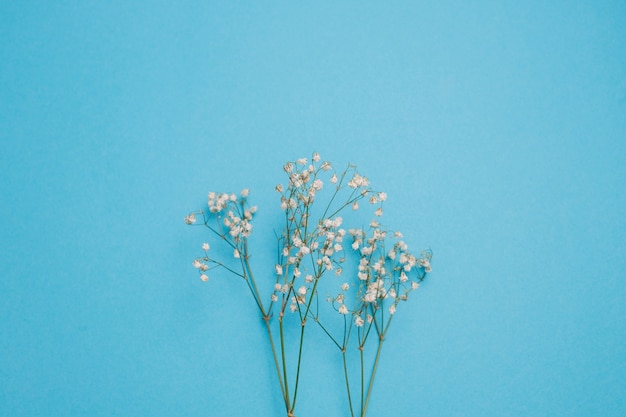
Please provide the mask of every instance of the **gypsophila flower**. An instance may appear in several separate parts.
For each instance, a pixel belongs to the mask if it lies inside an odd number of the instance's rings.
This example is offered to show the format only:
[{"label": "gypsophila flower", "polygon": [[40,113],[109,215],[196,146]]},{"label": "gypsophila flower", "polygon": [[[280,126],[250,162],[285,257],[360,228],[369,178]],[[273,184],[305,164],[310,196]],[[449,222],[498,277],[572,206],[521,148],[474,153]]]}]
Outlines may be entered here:
[{"label": "gypsophila flower", "polygon": [[[270,302],[266,304],[252,271],[251,259],[266,259],[251,257],[248,244],[258,208],[249,205],[250,189],[244,187],[239,193],[209,192],[205,208],[183,217],[188,225],[196,223],[196,216],[219,239],[238,261],[228,260],[224,263],[217,257],[225,252],[218,249],[209,253],[209,242],[202,243],[202,255],[193,260],[193,267],[199,271],[201,282],[209,281],[208,271],[225,270],[243,279],[252,294],[268,333],[278,378],[288,417],[294,416],[298,383],[302,353],[315,351],[304,347],[311,326],[321,326],[342,354],[350,411],[357,405],[353,399],[360,398],[360,417],[365,417],[372,384],[366,391],[367,379],[373,380],[377,367],[367,374],[372,364],[365,364],[364,358],[372,358],[371,344],[381,346],[400,301],[405,301],[431,271],[431,251],[424,251],[417,257],[410,252],[400,232],[387,229],[381,222],[387,193],[373,190],[367,177],[358,172],[356,166],[350,164],[342,172],[326,161],[322,161],[319,153],[313,152],[310,159],[300,158],[284,164],[285,180],[276,186],[284,223],[282,231],[277,234],[277,254],[274,272]],[[355,352],[356,348],[362,353],[360,362],[360,383],[348,381],[347,352]],[[346,228],[342,216],[363,226],[359,228]],[[331,294],[326,296],[328,304],[318,303],[323,291]],[[327,324],[328,319],[341,317],[339,325]],[[361,392],[351,396],[349,390],[360,385]],[[290,318],[284,317],[290,311],[296,314]],[[296,322],[298,330],[287,328]],[[285,356],[285,346],[289,346],[289,354]],[[292,365],[290,357],[298,360]],[[273,342],[280,337],[280,345]],[[294,347],[298,355],[291,355]]]}]

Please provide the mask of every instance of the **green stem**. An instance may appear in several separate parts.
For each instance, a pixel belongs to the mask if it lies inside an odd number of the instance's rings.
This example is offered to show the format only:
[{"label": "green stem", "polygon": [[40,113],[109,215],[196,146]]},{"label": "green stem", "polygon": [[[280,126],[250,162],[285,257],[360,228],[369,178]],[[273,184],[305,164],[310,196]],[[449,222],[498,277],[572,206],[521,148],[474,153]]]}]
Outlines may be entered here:
[{"label": "green stem", "polygon": [[343,349],[342,350],[342,354],[344,373],[347,393],[351,416],[354,417],[354,413],[352,404],[351,395],[347,365],[346,352],[345,348]]},{"label": "green stem", "polygon": [[364,351],[363,345],[359,347],[360,354],[360,358],[361,388],[360,386],[361,392],[361,400],[360,404],[361,414],[363,417],[364,403],[364,353],[363,349]]},{"label": "green stem", "polygon": [[384,335],[381,335],[379,341],[376,355],[367,391],[367,394],[364,407],[362,411],[361,417],[365,417],[371,394],[375,377],[377,370],[381,352],[382,346],[384,339]]},{"label": "green stem", "polygon": [[305,329],[306,315],[302,322],[301,329],[300,339],[299,344],[299,349],[297,367],[296,377],[293,398],[291,409],[292,414],[296,406],[297,394],[298,390],[301,362],[303,347],[303,342]]},{"label": "green stem", "polygon": [[282,364],[283,374],[283,378],[285,385],[285,400],[288,414],[291,414],[290,398],[289,391],[287,375],[287,369],[285,353],[284,337],[283,324],[283,317],[280,317],[279,322],[280,339],[281,347]]}]

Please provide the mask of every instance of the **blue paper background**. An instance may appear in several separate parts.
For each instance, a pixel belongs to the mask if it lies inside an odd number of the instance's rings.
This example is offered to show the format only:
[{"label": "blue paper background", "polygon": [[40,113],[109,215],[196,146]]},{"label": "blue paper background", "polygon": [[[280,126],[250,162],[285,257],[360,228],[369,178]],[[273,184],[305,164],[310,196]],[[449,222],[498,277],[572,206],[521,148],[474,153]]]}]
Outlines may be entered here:
[{"label": "blue paper background", "polygon": [[[626,63],[626,5],[619,1],[585,2],[215,2],[2,2],[0,15],[0,416],[278,416],[281,406],[261,324],[245,287],[224,274],[202,284],[191,264],[207,234],[182,224],[183,215],[206,204],[207,191],[237,191],[248,186],[260,211],[254,236],[260,261],[272,259],[278,198],[272,187],[283,180],[282,163],[317,151],[339,166],[353,161],[389,197],[384,218],[391,227],[403,230],[411,248],[432,247],[434,274],[397,316],[384,352],[370,416],[623,416],[626,411]],[[343,387],[332,347],[321,345],[306,352],[317,362],[307,366],[297,416],[346,416]]]}]

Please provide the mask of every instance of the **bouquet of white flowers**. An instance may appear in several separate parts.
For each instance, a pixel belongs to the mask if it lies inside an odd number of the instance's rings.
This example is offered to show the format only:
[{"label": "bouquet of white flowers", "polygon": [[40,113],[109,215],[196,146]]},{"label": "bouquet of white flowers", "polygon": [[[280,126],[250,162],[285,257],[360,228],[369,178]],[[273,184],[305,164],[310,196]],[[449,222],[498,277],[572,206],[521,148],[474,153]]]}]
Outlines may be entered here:
[{"label": "bouquet of white flowers", "polygon": [[[400,303],[406,301],[431,270],[431,250],[424,251],[418,256],[411,253],[400,232],[386,229],[380,222],[387,193],[371,189],[368,178],[361,175],[353,165],[338,173],[330,162],[322,161],[318,153],[314,153],[310,163],[305,157],[285,164],[283,168],[288,177],[287,185],[276,185],[285,221],[278,242],[278,262],[263,271],[272,282],[274,291],[266,295],[260,292],[251,266],[248,244],[257,207],[249,205],[249,189],[244,189],[238,194],[209,192],[208,207],[185,216],[186,224],[205,226],[219,242],[231,248],[236,267],[212,256],[209,243],[202,243],[203,254],[193,261],[193,266],[198,269],[201,281],[208,281],[210,271],[219,267],[242,279],[248,287],[265,325],[286,415],[294,416],[301,377],[302,354],[307,332],[312,324],[323,331],[341,354],[350,416],[365,417],[370,399],[385,336]],[[300,329],[296,338],[297,354],[290,363],[286,352],[286,315],[294,315]],[[344,218],[362,211],[361,205],[371,208],[367,226],[344,228]],[[359,375],[351,377],[347,364],[348,353],[358,355]],[[330,295],[319,295],[322,287],[335,291]],[[365,352],[373,347],[376,351],[369,357]],[[355,395],[354,382],[356,378],[359,393]]]}]

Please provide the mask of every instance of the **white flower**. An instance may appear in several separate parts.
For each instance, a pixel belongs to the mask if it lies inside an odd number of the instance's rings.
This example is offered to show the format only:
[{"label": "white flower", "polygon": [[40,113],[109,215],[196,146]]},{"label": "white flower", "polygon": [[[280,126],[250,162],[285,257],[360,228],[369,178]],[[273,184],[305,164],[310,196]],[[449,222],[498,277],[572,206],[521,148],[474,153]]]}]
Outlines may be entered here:
[{"label": "white flower", "polygon": [[199,269],[201,268],[202,264],[199,260],[198,261],[197,259],[193,261],[193,267]]},{"label": "white flower", "polygon": [[297,305],[294,303],[293,302],[290,306],[290,310],[293,314],[297,309]]},{"label": "white flower", "polygon": [[347,282],[345,284],[344,282],[341,286],[341,289],[344,291],[348,290],[350,286],[349,285]]},{"label": "white flower", "polygon": [[239,249],[234,249],[234,253],[233,254],[234,258],[240,258],[240,254],[238,250]]},{"label": "white flower", "polygon": [[379,192],[378,195],[378,199],[383,202],[386,201],[387,197],[387,194],[384,192]]},{"label": "white flower", "polygon": [[359,209],[359,205],[357,201],[355,201],[352,206],[353,211],[354,210],[358,210]]},{"label": "white flower", "polygon": [[396,310],[396,305],[394,304],[395,305],[391,305],[389,309],[389,313],[392,315],[395,314]]},{"label": "white flower", "polygon": [[383,215],[383,212],[382,207],[379,207],[375,212],[374,214],[379,217]]},{"label": "white flower", "polygon": [[344,304],[343,304],[339,307],[338,312],[341,314],[346,315],[348,314],[348,310]]},{"label": "white flower", "polygon": [[276,184],[275,191],[278,192],[282,193],[284,190],[283,186],[282,184],[278,184],[277,186]]},{"label": "white flower", "polygon": [[274,288],[275,291],[281,291],[282,289],[282,285],[279,283],[275,283]]},{"label": "white flower", "polygon": [[280,276],[281,275],[283,274],[283,270],[281,265],[280,264],[276,264],[275,267],[276,274]]},{"label": "white flower", "polygon": [[307,163],[307,158],[301,158],[297,160],[297,163],[301,165],[306,165]]},{"label": "white flower", "polygon": [[313,186],[312,186],[314,190],[318,190],[318,191],[322,189],[323,187],[323,183],[320,179],[317,179],[313,182]]},{"label": "white flower", "polygon": [[363,318],[360,316],[356,316],[355,319],[355,324],[358,328],[359,327],[363,326],[364,322]]},{"label": "white flower", "polygon": [[314,153],[312,159],[314,162],[318,162],[320,161],[320,157],[319,153],[315,152]]},{"label": "white flower", "polygon": [[307,289],[304,285],[302,286],[298,289],[298,293],[301,295],[306,295],[307,291]]},{"label": "white flower", "polygon": [[240,194],[241,194],[241,196],[245,198],[248,197],[249,193],[249,189],[245,188],[247,189],[243,189]]},{"label": "white flower", "polygon": [[337,175],[335,174],[333,174],[330,180],[330,182],[334,184],[337,183],[338,179]]},{"label": "white flower", "polygon": [[312,275],[308,274],[305,277],[305,282],[309,283],[313,282],[314,279]]},{"label": "white flower", "polygon": [[271,296],[271,300],[272,302],[276,302],[278,299],[277,295],[276,294],[272,294]]},{"label": "white flower", "polygon": [[189,225],[194,224],[196,221],[195,215],[196,214],[192,213],[190,214],[184,218],[185,223]]},{"label": "white flower", "polygon": [[415,290],[419,288],[419,283],[418,283],[414,281],[413,281],[411,285],[412,286],[412,290]]},{"label": "white flower", "polygon": [[205,252],[209,250],[210,248],[209,244],[207,243],[203,243],[202,246],[202,248]]},{"label": "white flower", "polygon": [[332,167],[330,163],[326,161],[324,162],[323,162],[321,166],[322,170],[327,171],[331,169]]},{"label": "white flower", "polygon": [[423,267],[426,273],[427,271],[427,273],[431,272],[431,268],[430,263],[428,259],[422,258],[424,259],[420,259],[419,263],[421,267]]},{"label": "white flower", "polygon": [[202,274],[201,273],[200,278],[203,282],[207,282],[209,278],[206,274]]}]

